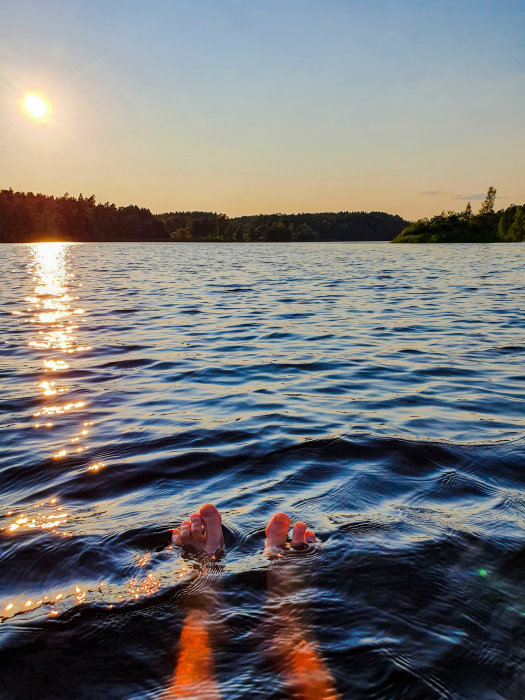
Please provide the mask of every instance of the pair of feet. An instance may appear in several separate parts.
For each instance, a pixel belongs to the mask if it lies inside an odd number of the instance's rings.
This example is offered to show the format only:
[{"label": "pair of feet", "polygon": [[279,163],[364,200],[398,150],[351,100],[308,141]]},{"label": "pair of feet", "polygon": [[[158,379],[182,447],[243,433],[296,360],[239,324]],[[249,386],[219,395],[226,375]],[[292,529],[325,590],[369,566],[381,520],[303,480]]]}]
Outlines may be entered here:
[{"label": "pair of feet", "polygon": [[[172,541],[175,546],[191,547],[198,551],[213,555],[224,548],[221,516],[215,505],[207,504],[202,506],[199,512],[191,515],[189,520],[183,521],[180,527],[173,530]],[[287,514],[280,512],[273,516],[266,528],[266,550],[271,555],[277,555],[282,548],[286,546],[291,520]],[[304,522],[296,522],[292,529],[291,547],[299,547],[316,539],[313,530],[308,530]]]}]

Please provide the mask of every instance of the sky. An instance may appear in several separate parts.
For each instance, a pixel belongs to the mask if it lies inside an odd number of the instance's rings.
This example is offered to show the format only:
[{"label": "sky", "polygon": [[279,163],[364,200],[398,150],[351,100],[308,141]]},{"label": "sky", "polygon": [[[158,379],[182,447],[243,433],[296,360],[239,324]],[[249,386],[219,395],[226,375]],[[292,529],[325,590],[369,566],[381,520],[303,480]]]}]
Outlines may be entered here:
[{"label": "sky", "polygon": [[[383,211],[413,219],[451,209],[462,210],[470,199],[475,210],[491,184],[498,189],[497,208],[525,202],[525,2],[521,0],[199,0],[16,0],[0,0],[0,187],[58,195],[95,194],[97,201],[144,205],[154,212],[199,210],[222,212],[230,216],[272,212]],[[44,122],[30,119],[19,107],[25,93],[44,95],[53,110]]]}]

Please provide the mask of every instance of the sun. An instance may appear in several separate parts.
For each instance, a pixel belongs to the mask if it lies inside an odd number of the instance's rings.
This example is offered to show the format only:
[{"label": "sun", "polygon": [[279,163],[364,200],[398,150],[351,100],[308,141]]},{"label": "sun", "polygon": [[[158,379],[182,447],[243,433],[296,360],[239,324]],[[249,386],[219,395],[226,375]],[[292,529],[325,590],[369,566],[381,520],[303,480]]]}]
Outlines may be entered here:
[{"label": "sun", "polygon": [[22,101],[22,106],[26,113],[33,118],[39,120],[44,120],[49,116],[50,110],[50,106],[47,100],[38,94],[26,94]]}]

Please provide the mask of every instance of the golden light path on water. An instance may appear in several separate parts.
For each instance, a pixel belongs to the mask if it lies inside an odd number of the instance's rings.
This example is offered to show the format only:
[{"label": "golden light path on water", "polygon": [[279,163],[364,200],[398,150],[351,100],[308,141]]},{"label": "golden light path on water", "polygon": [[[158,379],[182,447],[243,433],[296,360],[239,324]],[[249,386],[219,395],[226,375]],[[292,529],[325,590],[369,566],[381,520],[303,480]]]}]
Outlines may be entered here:
[{"label": "golden light path on water", "polygon": [[[33,414],[35,429],[52,429],[56,424],[50,419],[67,414],[72,415],[85,408],[86,402],[67,400],[67,388],[63,380],[70,366],[70,355],[90,351],[90,347],[77,343],[75,333],[78,328],[78,319],[85,311],[75,306],[75,299],[68,291],[74,276],[68,269],[67,261],[69,249],[73,244],[58,242],[29,244],[31,258],[27,268],[34,285],[34,292],[23,300],[29,305],[22,311],[13,311],[13,315],[22,317],[25,322],[33,324],[35,331],[28,343],[42,358],[42,376],[37,388],[43,400],[41,408]],[[56,497],[46,501],[42,501],[22,510],[14,508],[6,512],[7,524],[3,531],[13,536],[30,531],[48,531],[60,537],[71,537],[72,533],[66,529],[70,515]],[[16,600],[5,603],[2,607],[2,615],[31,610],[45,604],[53,605],[64,598],[62,591],[33,599],[21,594]],[[85,441],[89,433],[88,426],[92,426],[92,421],[79,421],[78,427],[70,439],[70,444],[55,452],[52,457],[59,460],[72,452],[79,453],[87,449]],[[87,466],[91,470],[104,466],[101,462]],[[75,592],[77,598],[81,593],[77,586]]]},{"label": "golden light path on water", "polygon": [[[79,327],[85,311],[77,305],[78,298],[72,295],[78,286],[71,268],[70,255],[75,244],[63,242],[45,242],[26,245],[31,252],[27,269],[34,287],[32,294],[24,299],[27,305],[23,310],[13,310],[12,315],[20,318],[21,322],[32,324],[34,330],[27,344],[41,359],[41,377],[38,383],[38,392],[43,404],[33,415],[33,428],[42,431],[43,450],[49,449],[49,437],[55,434],[52,428],[73,427],[66,445],[53,449],[50,456],[59,462],[70,456],[78,456],[89,448],[87,440],[94,422],[81,418],[87,407],[87,402],[70,397],[71,388],[68,384],[68,371],[74,364],[75,356],[86,356],[92,348],[80,341]],[[161,588],[161,578],[152,572],[144,572],[153,555],[148,552],[135,556],[134,564],[137,568],[137,575],[129,580],[126,587],[98,582],[95,587],[88,588],[84,585],[74,585],[35,596],[21,591],[9,600],[0,601],[0,620],[23,613],[44,611],[51,616],[55,616],[72,605],[85,603],[87,599],[101,602],[115,601],[119,603],[155,594]],[[58,537],[72,537],[70,509],[59,503],[58,496],[20,509],[13,507],[3,514],[6,524],[1,530],[3,536],[16,537],[38,532],[47,532]],[[194,575],[181,560],[174,563],[174,575],[179,578]],[[100,461],[86,461],[85,470],[93,474],[107,465]],[[113,608],[113,602],[107,606]]]},{"label": "golden light path on water", "polygon": [[[79,318],[84,314],[84,310],[75,306],[77,299],[70,294],[69,289],[73,286],[74,274],[69,271],[68,260],[69,251],[74,244],[60,242],[31,244],[32,259],[28,268],[35,286],[33,296],[25,298],[30,305],[27,311],[33,315],[28,320],[38,329],[27,345],[42,353],[42,378],[39,385],[44,402],[40,410],[34,413],[32,417],[43,420],[33,423],[36,429],[43,427],[53,427],[53,423],[48,419],[66,414],[74,414],[87,406],[84,401],[67,400],[67,387],[60,382],[61,377],[66,378],[72,354],[89,352],[91,347],[77,343],[76,332],[79,327]],[[84,421],[70,439],[70,443],[53,454],[54,459],[60,459],[73,452],[80,453],[87,449],[85,442],[91,422]]]}]

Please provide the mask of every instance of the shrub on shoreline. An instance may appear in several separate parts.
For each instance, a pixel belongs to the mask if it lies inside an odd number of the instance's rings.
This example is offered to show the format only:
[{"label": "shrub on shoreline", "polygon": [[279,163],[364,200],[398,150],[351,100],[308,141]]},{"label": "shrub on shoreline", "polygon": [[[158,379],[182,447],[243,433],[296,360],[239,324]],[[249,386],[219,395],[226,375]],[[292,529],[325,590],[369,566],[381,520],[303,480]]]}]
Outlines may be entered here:
[{"label": "shrub on shoreline", "polygon": [[465,210],[459,213],[454,211],[444,212],[431,218],[424,218],[411,223],[397,236],[393,239],[393,243],[436,243],[509,242],[525,241],[525,205],[521,206],[512,205],[505,210],[494,212],[494,203],[496,192],[495,188],[490,187],[486,197],[478,213],[473,215],[469,201]]}]

